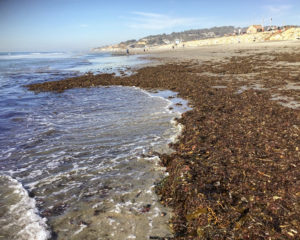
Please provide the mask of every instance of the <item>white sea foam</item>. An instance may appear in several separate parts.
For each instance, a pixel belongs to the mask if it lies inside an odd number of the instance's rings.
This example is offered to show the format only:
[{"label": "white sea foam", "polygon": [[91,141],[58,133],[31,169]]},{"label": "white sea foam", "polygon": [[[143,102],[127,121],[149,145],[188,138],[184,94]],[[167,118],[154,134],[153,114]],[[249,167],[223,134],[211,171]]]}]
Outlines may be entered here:
[{"label": "white sea foam", "polygon": [[73,235],[76,235],[82,231],[84,231],[82,230],[88,226],[84,224],[81,224],[79,229],[76,231],[75,231]]},{"label": "white sea foam", "polygon": [[1,60],[7,60],[20,59],[24,59],[47,58],[66,58],[71,56],[69,54],[56,52],[57,53],[26,53],[2,55],[0,57]]},{"label": "white sea foam", "polygon": [[171,124],[174,125],[172,126],[176,128],[176,133],[170,137],[170,141],[174,143],[178,140],[178,138],[182,133],[184,126],[182,124],[178,123],[173,119],[171,120]]},{"label": "white sea foam", "polygon": [[27,191],[23,187],[21,183],[14,179],[9,176],[0,175],[1,188],[0,195],[1,199],[6,199],[2,202],[5,213],[2,215],[5,217],[0,217],[0,229],[1,235],[5,234],[6,239],[25,240],[45,240],[50,238],[50,233],[48,227],[46,223],[46,219],[41,217],[36,206],[36,201],[32,198],[30,198]]},{"label": "white sea foam", "polygon": [[[114,72],[118,74],[119,74],[119,70],[125,70],[128,66],[133,66],[141,62],[147,63],[147,60],[142,60],[138,58],[140,57],[133,55],[130,56],[108,56],[104,58],[102,57],[104,56],[96,56],[93,58],[88,60],[88,64],[65,69],[66,70],[78,71],[82,73],[87,72],[96,72],[105,70],[105,72]],[[128,72],[128,70],[125,71]]]},{"label": "white sea foam", "polygon": [[[173,99],[152,95],[145,92],[149,97],[137,90],[128,89],[129,94],[122,95],[122,91],[117,91],[111,86],[114,95],[119,96],[122,103],[127,96],[132,101],[139,100],[133,110],[129,109],[129,114],[132,110],[134,118],[122,112],[122,118],[114,116],[113,108],[108,109],[106,119],[111,119],[110,123],[115,121],[121,125],[119,129],[103,120],[96,126],[99,115],[103,113],[101,105],[98,111],[89,111],[80,105],[80,109],[71,112],[63,111],[56,115],[46,114],[51,117],[35,117],[34,120],[44,127],[36,133],[37,137],[32,137],[29,145],[27,141],[25,146],[29,146],[20,157],[24,159],[24,163],[14,170],[13,176],[17,176],[19,180],[26,183],[25,188],[36,189],[40,200],[45,198],[45,205],[40,206],[44,209],[51,209],[53,204],[58,203],[63,195],[63,202],[71,205],[67,212],[72,210],[72,206],[88,198],[92,206],[96,206],[93,197],[99,195],[105,199],[116,196],[116,203],[112,208],[109,203],[105,208],[108,214],[117,218],[116,223],[111,223],[113,227],[123,223],[123,216],[136,220],[125,224],[130,230],[129,234],[137,234],[130,228],[142,219],[148,218],[150,229],[161,229],[159,222],[167,222],[167,218],[160,220],[161,214],[156,207],[157,201],[152,185],[155,179],[162,177],[164,169],[158,163],[160,159],[156,156],[148,158],[144,155],[166,148],[169,142],[175,140],[180,133],[180,128],[174,119],[170,122],[171,118],[179,117],[181,113],[174,110],[170,111],[169,108],[174,105]],[[74,230],[73,234],[83,235],[89,230],[83,225]],[[142,192],[142,197],[136,197],[138,192],[130,195],[132,189],[138,187]],[[146,203],[150,203],[152,207],[149,211],[142,212],[143,207]],[[68,227],[66,222],[57,233],[67,231]],[[64,129],[56,134],[49,134],[54,129]],[[88,98],[82,101],[96,101],[92,98]],[[124,199],[119,201],[119,195],[125,195]],[[129,235],[123,236],[115,239],[125,239]],[[176,93],[171,93],[167,96],[175,97]],[[49,196],[55,201],[47,201]],[[122,111],[125,104],[119,105]],[[76,98],[71,95],[71,102]],[[137,128],[143,134],[138,134]],[[140,156],[136,161],[135,156]],[[68,132],[64,136],[62,132]],[[108,138],[111,134],[112,140]],[[110,230],[105,228],[104,232]],[[146,226],[148,221],[144,221]],[[144,227],[139,225],[139,229]],[[118,235],[118,231],[113,234]],[[112,147],[108,147],[112,143]]]},{"label": "white sea foam", "polygon": [[132,234],[131,234],[126,238],[129,239],[136,239],[136,236]]}]

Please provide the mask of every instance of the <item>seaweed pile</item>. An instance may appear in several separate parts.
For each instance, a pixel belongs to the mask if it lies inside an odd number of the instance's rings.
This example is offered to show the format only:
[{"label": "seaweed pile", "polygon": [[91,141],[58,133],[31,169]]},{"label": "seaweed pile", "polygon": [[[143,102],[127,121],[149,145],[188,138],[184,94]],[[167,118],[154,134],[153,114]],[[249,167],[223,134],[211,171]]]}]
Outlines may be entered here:
[{"label": "seaweed pile", "polygon": [[134,75],[122,77],[106,74],[94,75],[90,74],[60,81],[29,85],[29,89],[35,91],[53,91],[60,92],[70,88],[115,85],[135,86],[147,89],[167,89],[179,92],[180,97],[188,99],[193,109],[185,113],[177,121],[185,126],[179,141],[171,145],[175,152],[169,155],[161,155],[161,161],[170,175],[157,184],[157,192],[161,197],[162,203],[173,208],[174,215],[169,224],[174,232],[174,239],[300,239],[300,233],[300,113],[299,109],[287,108],[270,99],[277,94],[299,100],[299,89],[284,89],[287,83],[300,84],[300,73],[298,65],[286,64],[290,61],[300,63],[300,55],[285,53],[281,55],[275,54],[267,57],[263,54],[233,57],[219,62],[205,62],[200,65],[194,61],[167,64],[139,69]]}]

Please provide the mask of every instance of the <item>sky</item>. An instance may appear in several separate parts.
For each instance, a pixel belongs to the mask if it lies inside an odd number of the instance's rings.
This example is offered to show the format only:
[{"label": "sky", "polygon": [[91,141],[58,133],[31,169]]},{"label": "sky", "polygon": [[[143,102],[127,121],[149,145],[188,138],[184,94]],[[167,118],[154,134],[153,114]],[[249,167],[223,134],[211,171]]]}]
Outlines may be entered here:
[{"label": "sky", "polygon": [[95,47],[113,44],[132,39],[138,39],[150,35],[175,32],[192,29],[207,28],[217,26],[230,26],[243,27],[253,24],[261,24],[270,25],[272,17],[272,25],[300,25],[300,0],[180,0],[93,0],[0,0],[0,52],[27,51],[85,51]]}]

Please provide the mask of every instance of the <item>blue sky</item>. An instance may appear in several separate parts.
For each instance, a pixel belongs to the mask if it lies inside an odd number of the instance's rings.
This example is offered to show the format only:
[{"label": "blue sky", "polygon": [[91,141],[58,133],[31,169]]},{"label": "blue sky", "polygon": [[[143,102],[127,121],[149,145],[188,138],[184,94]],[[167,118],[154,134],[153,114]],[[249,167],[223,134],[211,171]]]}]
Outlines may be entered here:
[{"label": "blue sky", "polygon": [[97,0],[0,0],[0,51],[19,51],[86,50],[95,47],[132,39],[138,39],[151,34],[169,33],[176,31],[225,25],[246,26],[253,24],[260,24],[264,21],[266,25],[270,24],[270,18],[274,19],[272,23],[277,25],[290,24],[300,25],[300,0],[251,0],[247,1],[227,0],[181,0],[150,0],[146,1],[138,0]]}]

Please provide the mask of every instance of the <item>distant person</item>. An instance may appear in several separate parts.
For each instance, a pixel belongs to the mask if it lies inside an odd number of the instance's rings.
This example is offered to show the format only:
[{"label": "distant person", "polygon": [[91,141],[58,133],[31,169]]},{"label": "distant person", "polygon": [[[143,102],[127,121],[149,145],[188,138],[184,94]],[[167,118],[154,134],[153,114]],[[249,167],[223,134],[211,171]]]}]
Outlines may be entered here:
[{"label": "distant person", "polygon": [[126,49],[126,54],[129,55],[129,49]]},{"label": "distant person", "polygon": [[174,49],[174,44],[172,47],[173,51]]}]

